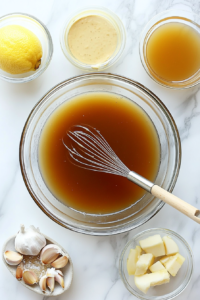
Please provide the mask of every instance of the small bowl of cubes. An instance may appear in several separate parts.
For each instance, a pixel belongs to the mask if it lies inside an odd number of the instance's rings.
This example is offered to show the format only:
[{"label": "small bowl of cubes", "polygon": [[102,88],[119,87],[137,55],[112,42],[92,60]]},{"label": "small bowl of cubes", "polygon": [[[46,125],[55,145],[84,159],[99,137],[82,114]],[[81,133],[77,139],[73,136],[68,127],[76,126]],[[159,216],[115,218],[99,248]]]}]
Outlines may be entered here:
[{"label": "small bowl of cubes", "polygon": [[122,251],[119,262],[119,267],[120,275],[125,286],[133,295],[140,299],[169,300],[179,295],[188,285],[191,279],[193,271],[193,263],[192,252],[186,241],[179,235],[175,232],[167,229],[158,228],[154,228],[143,231],[132,238],[126,245]]}]

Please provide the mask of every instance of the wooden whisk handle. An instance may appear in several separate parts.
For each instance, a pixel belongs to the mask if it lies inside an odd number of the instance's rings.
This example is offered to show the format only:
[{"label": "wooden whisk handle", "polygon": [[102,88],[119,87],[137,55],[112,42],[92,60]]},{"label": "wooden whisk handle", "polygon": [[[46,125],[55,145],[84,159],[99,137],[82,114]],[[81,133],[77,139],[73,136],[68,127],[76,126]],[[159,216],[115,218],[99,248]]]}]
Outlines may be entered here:
[{"label": "wooden whisk handle", "polygon": [[153,185],[152,189],[151,187],[151,194],[165,202],[187,216],[195,221],[200,224],[200,210],[199,210],[193,206],[186,202],[182,200],[176,196],[168,192],[162,188],[156,185]]}]

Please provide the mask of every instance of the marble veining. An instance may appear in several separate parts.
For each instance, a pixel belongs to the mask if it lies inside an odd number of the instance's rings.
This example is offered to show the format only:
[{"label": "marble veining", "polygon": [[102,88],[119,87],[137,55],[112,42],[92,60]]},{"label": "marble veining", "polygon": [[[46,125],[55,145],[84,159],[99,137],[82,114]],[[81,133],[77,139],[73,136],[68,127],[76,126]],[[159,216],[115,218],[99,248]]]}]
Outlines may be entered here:
[{"label": "marble veining", "polygon": [[[16,12],[28,13],[37,17],[48,27],[52,36],[54,45],[54,52],[52,61],[47,71],[34,81],[24,84],[15,85],[0,80],[0,129],[1,133],[0,154],[0,244],[2,249],[4,241],[18,230],[20,223],[27,225],[36,225],[46,234],[59,243],[70,253],[74,264],[74,280],[70,289],[66,293],[54,299],[59,300],[69,299],[74,300],[128,300],[137,299],[125,289],[119,276],[118,267],[119,253],[131,237],[142,230],[153,227],[164,227],[174,230],[184,237],[193,250],[194,260],[194,273],[190,285],[176,300],[199,299],[200,281],[200,230],[199,225],[188,219],[167,205],[153,218],[141,227],[127,233],[109,237],[93,237],[79,234],[65,229],[56,224],[41,212],[30,196],[24,184],[21,174],[19,163],[19,142],[23,126],[30,111],[37,102],[47,91],[58,83],[68,78],[83,73],[67,61],[60,48],[59,39],[60,30],[67,16],[84,6],[93,6],[95,1],[89,0],[34,0],[29,1],[23,0],[8,0],[1,3],[1,15]],[[129,77],[145,85],[157,95],[169,109],[177,124],[182,142],[182,163],[179,177],[174,190],[175,194],[200,208],[200,191],[199,187],[200,167],[200,86],[185,90],[176,91],[163,88],[150,79],[144,70],[140,61],[138,47],[140,34],[145,24],[156,14],[169,8],[182,9],[200,13],[200,2],[196,0],[118,0],[114,1],[108,0],[96,0],[95,5],[104,6],[116,12],[123,21],[127,34],[127,42],[123,57],[118,62],[115,66],[111,67],[108,71]],[[37,295],[20,285],[10,274],[0,260],[0,299],[12,300],[16,299],[25,300],[47,300],[51,297]]]}]

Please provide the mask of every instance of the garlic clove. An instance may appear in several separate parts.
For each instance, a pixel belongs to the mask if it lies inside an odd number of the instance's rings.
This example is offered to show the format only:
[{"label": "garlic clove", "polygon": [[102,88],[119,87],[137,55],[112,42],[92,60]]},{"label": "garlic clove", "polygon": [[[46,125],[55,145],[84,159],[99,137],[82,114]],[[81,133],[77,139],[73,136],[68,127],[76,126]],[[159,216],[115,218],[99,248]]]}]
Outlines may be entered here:
[{"label": "garlic clove", "polygon": [[56,260],[60,254],[63,254],[63,252],[57,245],[53,244],[50,244],[46,246],[42,249],[40,256],[40,259],[43,265],[45,264],[49,264]]},{"label": "garlic clove", "polygon": [[46,283],[52,294],[53,290],[54,292],[55,282],[55,278],[53,277],[47,277],[47,279]]},{"label": "garlic clove", "polygon": [[50,268],[52,269],[47,269],[46,276],[48,277],[55,278],[55,282],[56,281],[60,284],[63,289],[64,289],[64,280],[62,271],[58,270],[55,270],[55,268]]},{"label": "garlic clove", "polygon": [[23,281],[27,284],[30,285],[34,285],[32,284],[38,283],[39,280],[37,276],[34,271],[30,270],[26,270],[25,272],[24,270],[22,277],[23,277]]},{"label": "garlic clove", "polygon": [[22,278],[24,265],[22,261],[18,266],[16,270],[16,278],[17,280],[21,280]]},{"label": "garlic clove", "polygon": [[51,266],[57,269],[62,268],[66,266],[68,262],[68,258],[67,256],[64,256],[60,257],[51,263]]},{"label": "garlic clove", "polygon": [[43,276],[42,276],[39,282],[39,285],[42,291],[45,292],[46,290],[47,276],[45,275]]},{"label": "garlic clove", "polygon": [[63,274],[60,270],[56,270],[57,275],[56,273],[55,277],[55,281],[56,281],[60,284],[63,289],[64,289],[64,279]]},{"label": "garlic clove", "polygon": [[22,224],[20,230],[17,234],[15,240],[15,249],[19,252],[25,255],[31,255],[35,256],[38,255],[41,250],[46,244],[46,240],[44,236],[40,233],[39,229],[37,229],[33,226],[28,227],[30,228],[25,228],[24,224],[23,226]]},{"label": "garlic clove", "polygon": [[23,255],[20,254],[16,252],[12,251],[5,251],[4,253],[4,257],[6,261],[9,265],[18,265],[23,259]]}]

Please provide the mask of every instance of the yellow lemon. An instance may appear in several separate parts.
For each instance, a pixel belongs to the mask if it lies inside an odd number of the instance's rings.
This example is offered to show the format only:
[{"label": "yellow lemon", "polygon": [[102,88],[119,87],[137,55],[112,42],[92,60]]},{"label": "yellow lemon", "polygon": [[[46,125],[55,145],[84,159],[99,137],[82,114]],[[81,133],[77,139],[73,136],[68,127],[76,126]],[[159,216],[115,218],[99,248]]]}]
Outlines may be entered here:
[{"label": "yellow lemon", "polygon": [[9,25],[4,27],[0,28],[0,68],[5,71],[11,74],[20,74],[38,69],[41,63],[42,53],[42,48],[41,44],[39,40],[35,34],[29,30],[19,25]]}]

